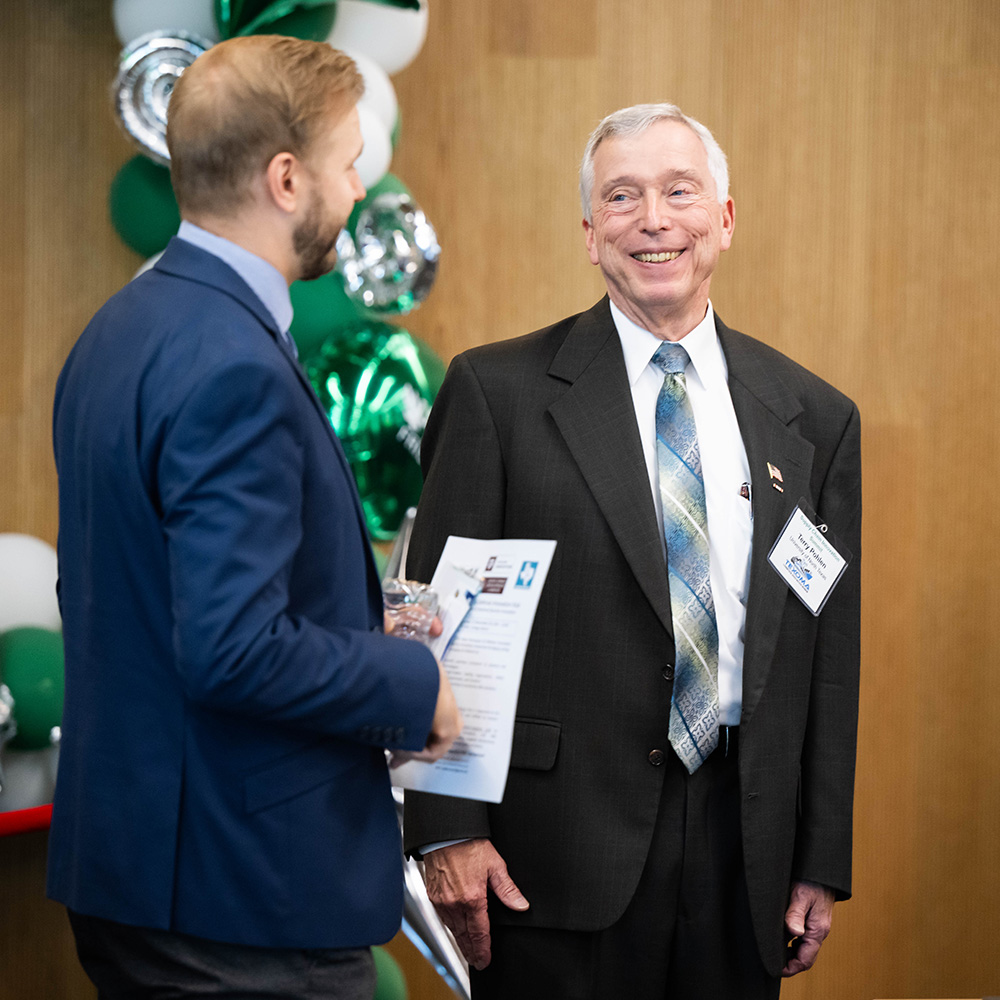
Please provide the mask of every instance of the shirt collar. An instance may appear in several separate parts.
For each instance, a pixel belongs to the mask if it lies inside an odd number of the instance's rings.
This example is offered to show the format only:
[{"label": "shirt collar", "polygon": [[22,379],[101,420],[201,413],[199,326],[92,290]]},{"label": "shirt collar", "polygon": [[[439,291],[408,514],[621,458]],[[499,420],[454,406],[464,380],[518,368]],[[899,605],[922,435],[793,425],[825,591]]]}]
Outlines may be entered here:
[{"label": "shirt collar", "polygon": [[267,261],[236,243],[212,233],[184,219],[177,233],[178,237],[219,258],[236,272],[257,296],[271,314],[279,330],[284,334],[289,330],[293,316],[293,309],[287,282],[278,270]]},{"label": "shirt collar", "polygon": [[[716,331],[713,306],[709,300],[705,316],[700,323],[679,341],[688,354],[691,365],[702,384],[706,386],[721,379],[724,384],[727,379],[727,366]],[[611,314],[621,341],[626,368],[630,384],[634,385],[650,363],[653,355],[662,342],[658,337],[638,325],[624,314],[614,303],[610,302]]]}]

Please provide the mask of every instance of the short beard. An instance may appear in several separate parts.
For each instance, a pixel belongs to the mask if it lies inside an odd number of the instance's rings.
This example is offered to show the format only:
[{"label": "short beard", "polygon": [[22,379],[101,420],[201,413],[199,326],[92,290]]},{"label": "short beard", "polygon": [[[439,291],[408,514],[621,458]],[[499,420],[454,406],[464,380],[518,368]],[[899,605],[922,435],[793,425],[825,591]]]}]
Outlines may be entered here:
[{"label": "short beard", "polygon": [[332,268],[335,257],[331,259],[339,233],[339,229],[330,235],[329,231],[324,232],[324,220],[319,197],[314,194],[304,219],[292,232],[293,248],[298,258],[299,270],[299,280],[314,280],[329,272]]}]

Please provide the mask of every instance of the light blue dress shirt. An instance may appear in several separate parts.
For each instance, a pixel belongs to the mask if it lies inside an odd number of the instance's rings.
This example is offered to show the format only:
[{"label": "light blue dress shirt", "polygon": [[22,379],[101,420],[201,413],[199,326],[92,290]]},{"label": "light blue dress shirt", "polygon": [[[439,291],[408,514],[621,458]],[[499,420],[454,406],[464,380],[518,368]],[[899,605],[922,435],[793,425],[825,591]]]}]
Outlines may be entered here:
[{"label": "light blue dress shirt", "polygon": [[288,332],[293,318],[293,310],[288,285],[283,275],[270,263],[257,255],[229,240],[214,234],[184,219],[176,236],[219,258],[233,269],[241,277],[271,314],[283,338],[297,357],[297,352]]}]

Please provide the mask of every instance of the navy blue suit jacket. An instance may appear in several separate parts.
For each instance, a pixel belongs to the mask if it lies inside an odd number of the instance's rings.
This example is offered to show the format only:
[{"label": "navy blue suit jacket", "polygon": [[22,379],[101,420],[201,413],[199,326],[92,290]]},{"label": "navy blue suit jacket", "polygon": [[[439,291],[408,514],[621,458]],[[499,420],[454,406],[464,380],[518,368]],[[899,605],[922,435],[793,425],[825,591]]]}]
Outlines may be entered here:
[{"label": "navy blue suit jacket", "polygon": [[425,744],[435,707],[439,671],[426,648],[381,635],[381,593],[354,484],[343,451],[300,368],[280,344],[273,318],[238,275],[215,256],[175,239],[156,266],[115,295],[93,319],[67,359],[55,396],[54,442],[60,489],[59,565],[66,657],[66,693],[62,746],[50,841],[49,894],[76,911],[108,919],[250,945],[348,948],[388,940],[399,927],[402,904],[401,847],[382,747],[417,750]]}]

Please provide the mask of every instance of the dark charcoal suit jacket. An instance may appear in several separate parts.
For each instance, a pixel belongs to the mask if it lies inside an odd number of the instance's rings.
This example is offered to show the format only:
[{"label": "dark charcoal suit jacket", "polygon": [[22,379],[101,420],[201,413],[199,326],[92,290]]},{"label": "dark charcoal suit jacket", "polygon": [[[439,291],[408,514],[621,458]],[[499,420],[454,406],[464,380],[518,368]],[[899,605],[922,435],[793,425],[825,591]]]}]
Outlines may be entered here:
[{"label": "dark charcoal suit jacket", "polygon": [[[619,339],[606,298],[588,311],[519,339],[473,349],[454,359],[423,436],[424,489],[408,557],[411,576],[429,580],[447,536],[553,538],[558,543],[529,644],[520,691],[509,779],[500,805],[408,792],[405,839],[408,850],[453,837],[490,837],[532,906],[524,915],[497,907],[496,919],[543,927],[596,930],[614,923],[631,899],[648,853],[664,772],[649,763],[649,752],[666,744],[671,685],[663,670],[675,659],[667,576]],[[740,758],[743,847],[755,931],[766,968],[777,975],[785,960],[783,917],[792,880],[823,882],[844,899],[851,891],[852,808],[858,698],[861,488],[859,415],[852,401],[780,353],[716,322],[728,366],[730,390],[748,456],[754,488],[753,552],[746,623]],[[765,560],[799,498],[804,497],[854,557],[818,619],[809,613]],[[783,492],[772,488],[768,462],[781,471]]]}]

